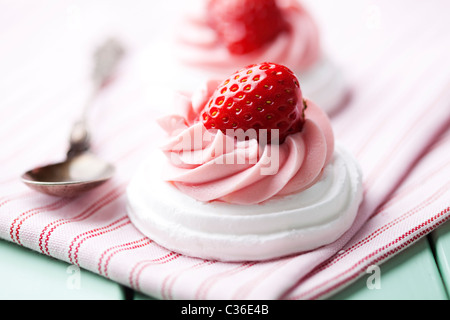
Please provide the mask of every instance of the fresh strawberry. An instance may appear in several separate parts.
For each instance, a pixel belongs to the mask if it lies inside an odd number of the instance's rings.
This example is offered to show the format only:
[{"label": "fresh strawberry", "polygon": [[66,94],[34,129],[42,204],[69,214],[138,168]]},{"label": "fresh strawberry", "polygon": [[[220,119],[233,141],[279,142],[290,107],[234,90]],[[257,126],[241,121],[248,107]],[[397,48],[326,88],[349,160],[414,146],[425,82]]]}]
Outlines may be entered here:
[{"label": "fresh strawberry", "polygon": [[207,7],[209,22],[212,28],[217,32],[220,39],[232,54],[245,54],[260,48],[275,39],[279,34],[287,29],[288,25],[284,19],[282,13],[278,7],[275,0],[210,0]]},{"label": "fresh strawberry", "polygon": [[282,65],[267,62],[251,65],[235,73],[219,85],[204,108],[200,113],[200,119],[207,129],[218,129],[226,134],[228,129],[241,129],[245,131],[255,128],[257,135],[260,129],[268,129],[268,141],[271,141],[271,129],[278,129],[280,143],[282,143],[288,135],[301,131],[304,121],[304,112],[306,105],[303,101],[298,79],[291,70]]}]

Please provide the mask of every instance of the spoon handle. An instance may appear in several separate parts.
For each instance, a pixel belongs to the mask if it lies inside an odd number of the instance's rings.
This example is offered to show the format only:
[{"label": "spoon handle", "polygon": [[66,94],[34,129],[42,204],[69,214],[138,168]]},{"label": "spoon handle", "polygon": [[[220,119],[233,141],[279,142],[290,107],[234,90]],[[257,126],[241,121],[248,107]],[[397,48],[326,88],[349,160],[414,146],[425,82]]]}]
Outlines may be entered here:
[{"label": "spoon handle", "polygon": [[70,147],[67,156],[72,157],[80,153],[88,150],[90,146],[90,134],[87,125],[87,112],[92,103],[101,89],[105,87],[110,80],[117,66],[124,54],[124,50],[121,44],[116,39],[109,39],[94,52],[94,63],[92,75],[93,88],[90,96],[85,104],[80,120],[74,123],[70,136]]},{"label": "spoon handle", "polygon": [[92,75],[92,79],[95,85],[100,88],[105,85],[112,75],[116,67],[124,54],[124,50],[121,44],[117,40],[113,39],[109,39],[101,46],[95,51],[94,56],[94,66]]}]

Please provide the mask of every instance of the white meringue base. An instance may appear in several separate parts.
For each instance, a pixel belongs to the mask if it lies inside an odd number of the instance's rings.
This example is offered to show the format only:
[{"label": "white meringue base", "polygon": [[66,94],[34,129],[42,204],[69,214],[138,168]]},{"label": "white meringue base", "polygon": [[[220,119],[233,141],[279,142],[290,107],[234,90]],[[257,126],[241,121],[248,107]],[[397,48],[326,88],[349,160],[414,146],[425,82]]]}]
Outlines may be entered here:
[{"label": "white meringue base", "polygon": [[343,235],[351,226],[355,218],[362,199],[362,174],[357,162],[339,146],[335,152],[333,161],[326,167],[320,180],[310,188],[300,193],[268,201],[262,204],[245,206],[215,202],[211,203],[203,203],[187,196],[171,185],[161,179],[161,161],[167,160],[159,153],[149,158],[138,170],[127,189],[128,203],[128,213],[132,222],[142,233],[168,249],[190,256],[206,259],[225,261],[254,261],[265,260],[311,250],[333,242]]},{"label": "white meringue base", "polygon": [[[152,49],[144,50],[140,58],[140,71],[141,75],[150,87],[156,83],[160,86],[165,86],[174,90],[182,92],[193,92],[199,87],[207,81],[213,79],[220,80],[224,80],[234,72],[246,66],[236,65],[235,70],[209,69],[182,64],[176,54],[176,47],[168,43],[160,43],[157,50]],[[318,62],[305,71],[296,70],[290,66],[286,66],[292,69],[299,79],[304,97],[314,102],[330,115],[341,105],[348,92],[347,85],[342,72],[334,62],[324,55]],[[253,63],[259,63],[264,61],[256,61]]]},{"label": "white meringue base", "polygon": [[316,64],[306,71],[302,72],[293,70],[299,79],[304,97],[305,97],[319,105],[329,116],[340,107],[344,101],[348,93],[348,88],[343,73],[330,59],[323,57]]}]

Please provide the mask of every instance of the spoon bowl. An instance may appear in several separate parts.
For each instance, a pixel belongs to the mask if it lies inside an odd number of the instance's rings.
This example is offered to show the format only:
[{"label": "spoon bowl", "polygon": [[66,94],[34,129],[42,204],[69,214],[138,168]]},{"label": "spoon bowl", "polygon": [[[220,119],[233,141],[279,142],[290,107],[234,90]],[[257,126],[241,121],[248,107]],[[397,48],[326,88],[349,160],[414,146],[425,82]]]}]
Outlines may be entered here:
[{"label": "spoon bowl", "polygon": [[99,186],[111,178],[114,174],[115,170],[114,166],[106,162],[89,152],[86,152],[67,159],[66,161],[33,169],[24,173],[21,178],[24,183],[30,188],[40,192],[55,196],[64,197],[73,197]]},{"label": "spoon bowl", "polygon": [[124,50],[120,43],[113,39],[109,39],[107,42],[97,49],[94,56],[94,67],[92,78],[94,85],[93,90],[84,108],[81,119],[74,123],[70,137],[70,147],[65,161],[58,163],[35,168],[24,173],[21,178],[23,183],[32,189],[44,193],[61,197],[73,197],[92,189],[102,184],[111,178],[114,174],[115,169],[113,165],[97,157],[89,151],[90,145],[90,133],[88,129],[86,117],[87,110],[101,89],[105,87],[112,75],[124,52]]}]

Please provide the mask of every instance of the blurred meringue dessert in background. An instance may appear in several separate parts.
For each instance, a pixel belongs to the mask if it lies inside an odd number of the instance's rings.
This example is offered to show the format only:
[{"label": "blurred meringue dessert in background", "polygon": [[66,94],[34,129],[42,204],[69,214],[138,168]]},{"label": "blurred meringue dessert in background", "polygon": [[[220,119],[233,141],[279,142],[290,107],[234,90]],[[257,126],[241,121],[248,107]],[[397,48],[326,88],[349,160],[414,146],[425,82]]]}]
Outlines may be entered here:
[{"label": "blurred meringue dessert in background", "polygon": [[268,61],[289,66],[299,77],[304,95],[319,104],[325,111],[330,113],[341,105],[347,94],[345,82],[341,71],[323,51],[321,47],[319,29],[311,15],[299,0],[202,0],[197,6],[186,13],[176,30],[173,48],[169,50],[175,55],[178,70],[176,80],[182,88],[192,90],[192,85],[209,78],[222,79],[241,67],[255,62]]},{"label": "blurred meringue dessert in background", "polygon": [[357,162],[343,147],[336,144],[328,115],[314,102],[303,97],[298,78],[288,67],[275,63],[265,62],[247,66],[221,81],[211,80],[190,95],[181,95],[173,107],[174,113],[157,120],[165,133],[160,137],[151,137],[163,141],[161,145],[145,159],[130,182],[127,191],[129,216],[134,225],[144,234],[163,247],[188,256],[221,261],[257,261],[276,258],[311,250],[332,243],[341,237],[352,225],[363,197],[361,171]]}]

